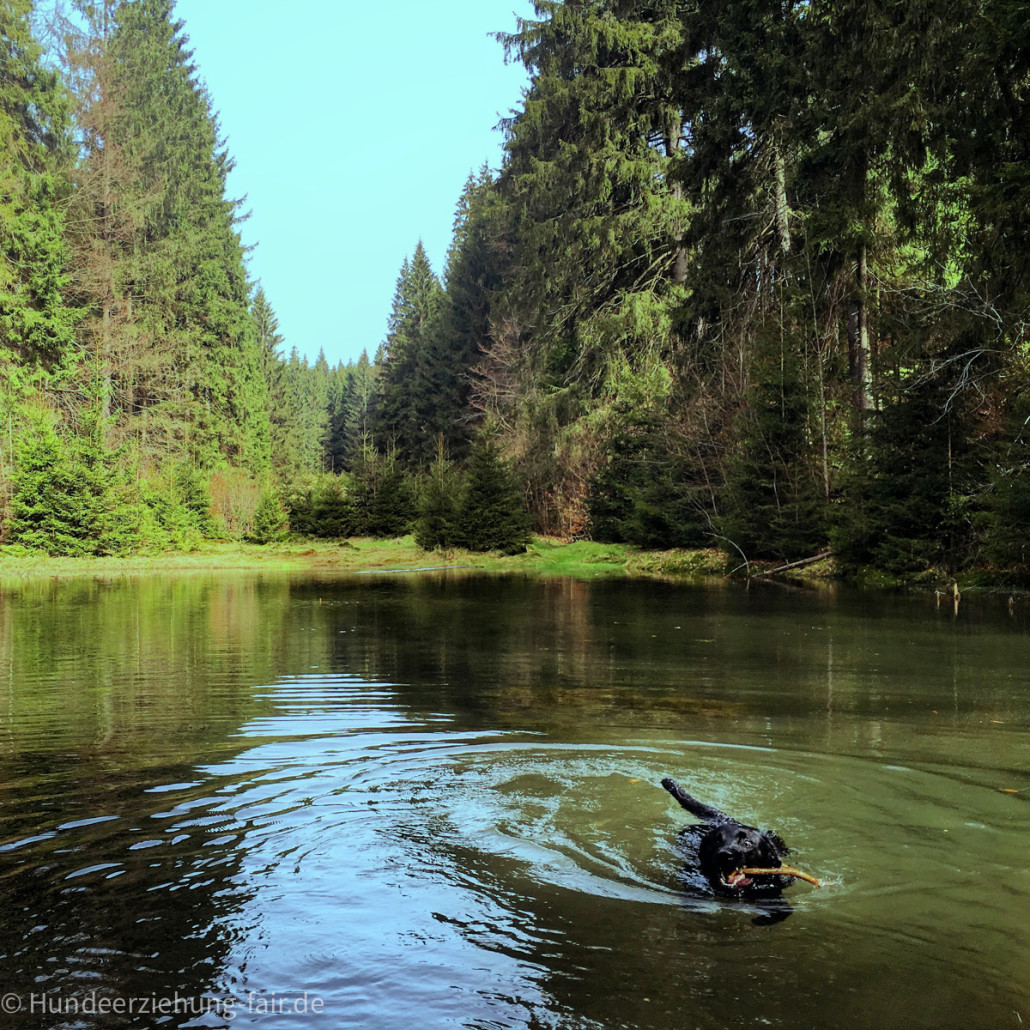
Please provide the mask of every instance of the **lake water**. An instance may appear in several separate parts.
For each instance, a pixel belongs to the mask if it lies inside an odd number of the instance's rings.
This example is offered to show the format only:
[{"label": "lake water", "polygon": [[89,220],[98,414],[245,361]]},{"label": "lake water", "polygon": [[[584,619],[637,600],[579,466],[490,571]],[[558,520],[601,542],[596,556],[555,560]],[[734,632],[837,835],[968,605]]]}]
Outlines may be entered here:
[{"label": "lake water", "polygon": [[[451,573],[322,579],[231,574],[102,581],[6,583],[0,591],[0,1006],[5,1027],[49,1027],[477,1028],[913,1028],[1017,1027],[1030,1019],[1030,641],[1027,610],[983,600],[955,611],[924,597],[655,582],[500,579]],[[665,775],[739,819],[776,830],[792,848],[791,862],[833,884],[791,887],[792,915],[776,925],[757,925],[749,906],[683,895],[675,833],[689,818],[658,785]]]}]

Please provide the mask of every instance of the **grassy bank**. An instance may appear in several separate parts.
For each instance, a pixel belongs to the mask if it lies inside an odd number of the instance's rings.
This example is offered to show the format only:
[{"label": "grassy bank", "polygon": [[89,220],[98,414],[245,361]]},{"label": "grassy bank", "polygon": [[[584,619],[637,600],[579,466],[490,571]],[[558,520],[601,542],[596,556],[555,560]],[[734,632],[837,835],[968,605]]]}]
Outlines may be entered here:
[{"label": "grassy bank", "polygon": [[657,569],[654,556],[630,546],[601,544],[584,541],[565,544],[537,537],[525,553],[513,556],[475,553],[458,549],[426,552],[417,546],[411,536],[388,540],[359,538],[346,541],[304,540],[266,546],[242,543],[209,543],[194,552],[88,558],[53,557],[12,547],[0,548],[0,577],[54,577],[135,575],[240,570],[357,574],[449,568],[545,575],[571,575],[583,577],[662,574],[668,572],[723,572],[723,564],[716,552],[703,552],[691,563],[682,558],[672,562],[676,569]]},{"label": "grassy bank", "polygon": [[[84,558],[53,557],[15,547],[0,547],[0,580],[39,577],[108,577],[124,575],[226,571],[362,574],[450,569],[546,576],[695,578],[751,575],[811,584],[836,579],[836,570],[831,557],[797,568],[782,569],[774,563],[751,563],[746,570],[732,557],[717,549],[646,551],[631,545],[580,541],[568,543],[536,536],[524,553],[512,556],[478,553],[457,549],[425,551],[416,545],[412,536],[393,539],[357,538],[345,541],[297,540],[271,546],[232,542],[208,542],[196,551],[120,557]],[[856,580],[857,584],[882,589],[951,589],[948,576],[928,574],[905,581],[868,571]],[[993,592],[1013,588],[986,574],[960,576],[962,590]]]}]

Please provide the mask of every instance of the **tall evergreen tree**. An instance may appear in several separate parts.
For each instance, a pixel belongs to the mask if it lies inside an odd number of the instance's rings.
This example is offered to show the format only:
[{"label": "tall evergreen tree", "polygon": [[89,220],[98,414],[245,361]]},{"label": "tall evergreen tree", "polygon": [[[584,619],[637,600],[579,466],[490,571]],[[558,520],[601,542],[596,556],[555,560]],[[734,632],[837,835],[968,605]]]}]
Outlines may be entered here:
[{"label": "tall evergreen tree", "polygon": [[440,427],[437,403],[441,391],[442,363],[440,359],[440,320],[443,298],[443,291],[420,240],[411,260],[405,260],[398,280],[389,321],[374,422],[378,446],[394,448],[403,463],[410,465],[425,465],[432,461]]},{"label": "tall evergreen tree", "polygon": [[453,458],[462,458],[467,452],[475,421],[471,398],[476,371],[490,347],[492,334],[491,313],[493,299],[502,284],[505,266],[503,207],[489,169],[485,165],[477,175],[468,177],[458,204],[444,278],[445,295],[440,324],[440,372],[436,406],[436,421],[446,452]]},{"label": "tall evergreen tree", "polygon": [[0,390],[31,378],[36,369],[55,370],[70,358],[75,314],[65,299],[68,254],[63,237],[61,178],[68,153],[68,95],[55,73],[40,64],[40,49],[32,37],[29,22],[30,0],[0,0],[0,382]]},{"label": "tall evergreen tree", "polygon": [[330,396],[330,418],[328,455],[333,471],[350,471],[355,468],[363,449],[372,443],[374,409],[377,395],[377,383],[378,369],[369,362],[367,351],[363,351],[357,362],[346,366],[338,366],[335,372],[336,384]]},{"label": "tall evergreen tree", "polygon": [[452,547],[459,538],[458,528],[459,506],[463,490],[463,480],[460,472],[453,463],[445,458],[441,447],[441,452],[429,471],[422,485],[418,505],[418,517],[415,524],[415,537],[417,545],[425,550]]},{"label": "tall evergreen tree", "polygon": [[530,518],[525,506],[524,490],[516,475],[502,460],[495,445],[486,438],[477,441],[471,452],[468,463],[466,485],[455,521],[454,543],[474,551],[500,551],[508,555],[524,551],[530,535]]},{"label": "tall evergreen tree", "polygon": [[507,451],[518,458],[540,529],[560,533],[578,532],[586,521],[586,488],[618,416],[609,406],[617,390],[613,378],[627,361],[636,371],[670,362],[678,334],[669,317],[687,272],[683,235],[689,211],[681,186],[669,175],[684,132],[677,86],[683,72],[682,26],[673,0],[643,3],[631,0],[537,0],[535,19],[520,19],[518,31],[502,38],[510,55],[523,61],[532,76],[520,110],[506,124],[505,161],[498,180],[505,245],[503,287],[490,304],[493,338],[480,368],[481,385],[476,398],[491,426],[503,428]]},{"label": "tall evergreen tree", "polygon": [[260,471],[269,465],[267,406],[240,240],[235,227],[237,204],[226,197],[226,178],[232,164],[220,141],[207,94],[197,81],[180,23],[173,20],[171,0],[80,2],[91,32],[78,48],[79,57],[83,162],[96,199],[92,203],[99,226],[95,246],[81,245],[80,253],[100,253],[98,269],[80,274],[80,280],[100,283],[91,291],[102,357],[116,315],[132,326],[129,336],[134,346],[117,400],[143,451],[159,461],[170,454],[190,453],[208,467],[226,460]]},{"label": "tall evergreen tree", "polygon": [[284,483],[292,483],[313,476],[323,471],[325,460],[325,448],[329,431],[328,386],[323,375],[292,347],[288,360],[283,363],[277,373],[272,417],[275,435],[275,457],[277,473]]},{"label": "tall evergreen tree", "polygon": [[564,385],[572,378],[589,380],[599,369],[583,326],[593,312],[618,302],[623,292],[651,288],[684,275],[680,239],[687,210],[667,171],[680,143],[683,128],[675,85],[680,74],[681,26],[673,1],[641,3],[630,0],[536,0],[537,20],[520,20],[518,33],[501,37],[510,55],[519,57],[532,75],[520,112],[506,123],[506,158],[499,184],[507,200],[515,273],[502,314],[534,329],[528,337],[545,348],[542,357],[555,383]]}]

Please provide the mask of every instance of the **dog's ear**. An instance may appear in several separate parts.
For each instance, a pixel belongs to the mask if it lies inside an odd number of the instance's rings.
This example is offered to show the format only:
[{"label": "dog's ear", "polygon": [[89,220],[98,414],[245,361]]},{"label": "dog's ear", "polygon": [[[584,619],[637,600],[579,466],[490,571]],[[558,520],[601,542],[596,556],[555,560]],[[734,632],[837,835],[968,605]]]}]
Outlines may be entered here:
[{"label": "dog's ear", "polygon": [[766,835],[781,856],[790,854],[790,850],[779,836],[768,831]]}]

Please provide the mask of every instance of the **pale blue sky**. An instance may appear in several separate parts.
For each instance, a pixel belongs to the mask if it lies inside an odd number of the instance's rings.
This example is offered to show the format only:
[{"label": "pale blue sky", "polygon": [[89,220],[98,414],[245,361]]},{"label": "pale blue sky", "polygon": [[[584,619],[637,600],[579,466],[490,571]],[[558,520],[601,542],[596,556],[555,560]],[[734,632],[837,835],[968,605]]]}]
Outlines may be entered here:
[{"label": "pale blue sky", "polygon": [[436,272],[442,273],[457,200],[469,172],[500,163],[501,135],[493,126],[519,104],[526,75],[521,65],[505,65],[503,49],[491,33],[515,30],[517,16],[532,17],[530,0],[399,0],[378,4],[347,0],[177,0],[175,13],[184,23],[201,79],[206,83],[236,166],[229,183],[233,195],[246,194],[251,217],[242,227],[245,244],[257,244],[249,259],[251,276],[260,280],[278,317],[285,342],[313,360],[321,347],[331,363],[356,359],[366,347],[371,358],[383,338],[399,268],[421,237]]}]

